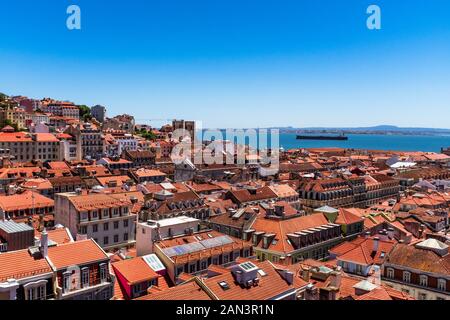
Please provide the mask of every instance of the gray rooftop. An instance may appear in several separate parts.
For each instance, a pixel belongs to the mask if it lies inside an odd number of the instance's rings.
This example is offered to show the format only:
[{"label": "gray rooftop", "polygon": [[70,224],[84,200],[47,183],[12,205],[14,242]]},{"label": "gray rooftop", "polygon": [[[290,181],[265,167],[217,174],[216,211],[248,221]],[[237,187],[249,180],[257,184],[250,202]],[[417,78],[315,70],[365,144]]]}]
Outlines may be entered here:
[{"label": "gray rooftop", "polygon": [[14,233],[28,231],[33,231],[34,229],[28,225],[24,223],[17,223],[13,221],[5,220],[4,221],[0,220],[0,229],[1,229],[8,233]]}]

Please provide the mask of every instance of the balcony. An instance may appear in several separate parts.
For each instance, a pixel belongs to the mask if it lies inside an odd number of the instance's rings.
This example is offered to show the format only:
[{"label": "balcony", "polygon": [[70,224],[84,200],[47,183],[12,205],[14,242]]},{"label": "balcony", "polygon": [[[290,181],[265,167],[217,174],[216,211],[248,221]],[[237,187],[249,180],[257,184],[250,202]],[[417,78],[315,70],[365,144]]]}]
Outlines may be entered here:
[{"label": "balcony", "polygon": [[65,290],[58,285],[56,285],[56,296],[60,299],[71,299],[75,298],[79,295],[85,294],[89,292],[94,291],[98,292],[101,291],[114,283],[114,275],[110,275],[103,281],[99,279],[91,283],[87,286],[83,287],[73,287]]}]

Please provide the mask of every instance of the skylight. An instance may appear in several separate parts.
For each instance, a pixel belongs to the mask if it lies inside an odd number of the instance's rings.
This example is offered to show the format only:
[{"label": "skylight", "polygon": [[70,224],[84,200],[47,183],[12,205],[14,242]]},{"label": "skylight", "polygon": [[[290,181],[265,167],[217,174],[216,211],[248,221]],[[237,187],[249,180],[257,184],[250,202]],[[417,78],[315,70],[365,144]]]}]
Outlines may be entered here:
[{"label": "skylight", "polygon": [[218,283],[220,287],[224,290],[226,290],[230,289],[230,288],[227,282],[223,281],[222,281]]}]

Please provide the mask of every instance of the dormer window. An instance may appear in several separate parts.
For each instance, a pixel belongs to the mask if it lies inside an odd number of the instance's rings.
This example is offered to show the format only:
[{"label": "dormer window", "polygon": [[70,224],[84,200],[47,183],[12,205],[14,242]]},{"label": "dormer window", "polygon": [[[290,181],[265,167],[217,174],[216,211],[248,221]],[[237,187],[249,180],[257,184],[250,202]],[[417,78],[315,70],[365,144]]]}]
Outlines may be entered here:
[{"label": "dormer window", "polygon": [[403,281],[407,283],[409,283],[411,280],[411,273],[407,271],[404,271],[403,274]]},{"label": "dormer window", "polygon": [[63,275],[63,282],[62,280],[63,292],[65,293],[69,291],[70,287],[70,282],[71,272],[64,272]]},{"label": "dormer window", "polygon": [[80,220],[83,221],[87,221],[88,219],[88,212],[81,212],[80,215]]},{"label": "dormer window", "polygon": [[419,282],[420,286],[422,286],[426,287],[428,284],[428,276],[424,275],[420,275]]},{"label": "dormer window", "polygon": [[103,218],[109,217],[109,209],[103,209],[103,215],[102,213]]},{"label": "dormer window", "polygon": [[102,283],[106,282],[107,280],[107,265],[106,263],[102,263],[101,265],[100,263],[100,279]]},{"label": "dormer window", "polygon": [[445,291],[446,291],[446,282],[448,282],[444,279],[438,279],[437,286],[438,290]]},{"label": "dormer window", "polygon": [[395,278],[394,277],[394,269],[392,268],[387,268],[387,277],[391,279]]},{"label": "dormer window", "polygon": [[114,208],[113,211],[113,216],[118,216],[120,213],[120,209],[118,208]]},{"label": "dormer window", "polygon": [[83,288],[85,288],[89,286],[89,268],[86,267],[81,269],[81,283]]}]

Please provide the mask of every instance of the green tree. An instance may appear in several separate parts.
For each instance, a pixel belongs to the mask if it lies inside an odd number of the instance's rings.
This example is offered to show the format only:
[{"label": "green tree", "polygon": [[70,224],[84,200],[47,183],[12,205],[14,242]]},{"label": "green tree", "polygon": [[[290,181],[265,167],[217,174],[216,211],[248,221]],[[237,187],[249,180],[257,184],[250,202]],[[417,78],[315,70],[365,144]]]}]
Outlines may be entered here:
[{"label": "green tree", "polygon": [[142,137],[147,140],[156,140],[156,136],[153,132],[149,131],[151,132],[148,132],[141,134]]},{"label": "green tree", "polygon": [[13,122],[9,119],[7,119],[4,121],[4,125],[3,127],[9,126],[13,127],[16,132],[20,131],[19,130],[18,125],[15,123],[11,123]]},{"label": "green tree", "polygon": [[5,101],[8,96],[7,95],[0,92],[0,101]]},{"label": "green tree", "polygon": [[89,116],[91,116],[91,111],[89,107],[85,105],[78,105],[77,107],[79,108],[80,112],[80,118],[84,119],[88,117]]}]

